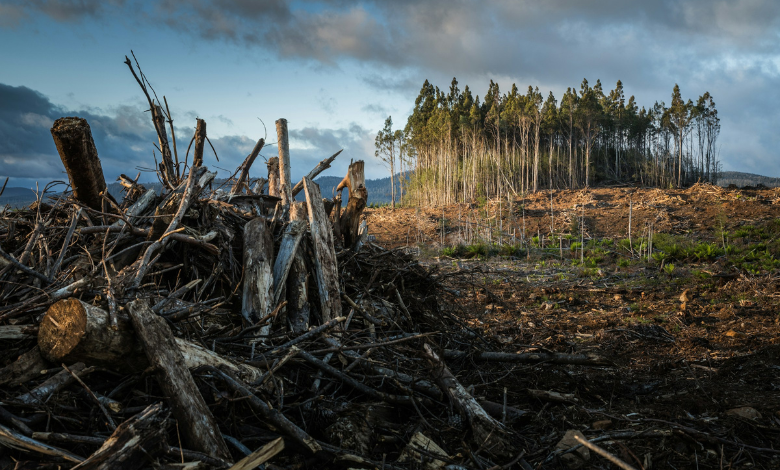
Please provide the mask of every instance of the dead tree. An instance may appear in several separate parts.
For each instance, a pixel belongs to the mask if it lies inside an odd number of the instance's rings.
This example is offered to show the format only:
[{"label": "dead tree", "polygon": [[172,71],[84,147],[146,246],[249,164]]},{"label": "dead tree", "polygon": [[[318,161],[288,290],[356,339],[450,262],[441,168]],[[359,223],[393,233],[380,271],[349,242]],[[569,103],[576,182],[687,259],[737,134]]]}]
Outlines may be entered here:
[{"label": "dead tree", "polygon": [[362,213],[366,206],[368,193],[365,186],[364,165],[364,161],[360,160],[350,164],[346,175],[335,190],[338,192],[347,187],[349,196],[346,210],[340,217],[340,231],[344,239],[344,247],[353,249],[358,239],[360,222]]},{"label": "dead tree", "polygon": [[101,211],[103,204],[102,194],[106,191],[106,185],[98,153],[93,140],[90,127],[86,120],[78,117],[65,117],[55,121],[51,131],[56,147],[66,171],[76,199],[94,210]]},{"label": "dead tree", "polygon": [[290,164],[290,156],[287,123],[286,119],[283,118],[276,121],[276,127],[278,139],[279,163],[280,193],[282,205],[288,210],[292,200],[292,190]]}]

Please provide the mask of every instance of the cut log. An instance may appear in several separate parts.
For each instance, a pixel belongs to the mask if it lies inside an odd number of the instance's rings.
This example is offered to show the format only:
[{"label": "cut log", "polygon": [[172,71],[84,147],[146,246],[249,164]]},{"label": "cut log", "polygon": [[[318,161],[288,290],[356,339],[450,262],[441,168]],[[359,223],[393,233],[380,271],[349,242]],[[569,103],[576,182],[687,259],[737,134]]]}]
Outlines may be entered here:
[{"label": "cut log", "polygon": [[276,126],[279,158],[280,195],[283,207],[289,207],[293,200],[291,178],[289,142],[287,124],[287,120],[283,118],[275,122]]},{"label": "cut log", "polygon": [[268,171],[268,195],[276,197],[280,197],[280,190],[279,161],[278,157],[273,157],[268,159],[267,165]]},{"label": "cut log", "polygon": [[342,216],[340,222],[340,230],[344,240],[344,247],[354,249],[359,239],[359,230],[362,213],[366,206],[368,194],[365,185],[364,162],[360,160],[350,164],[347,174],[337,188],[337,192],[346,187],[349,195],[347,207]]},{"label": "cut log", "polygon": [[433,380],[444,394],[448,397],[450,402],[468,422],[472,430],[474,439],[479,446],[494,456],[508,457],[512,455],[513,448],[509,434],[502,424],[489,415],[458,381],[430,345],[425,343],[423,355],[429,363]]},{"label": "cut log", "polygon": [[73,190],[74,197],[80,202],[95,210],[102,211],[102,193],[107,189],[98,153],[93,140],[90,127],[85,119],[74,117],[65,117],[55,121],[51,131],[57,150],[65,168]]},{"label": "cut log", "polygon": [[150,406],[137,415],[120,424],[110,437],[102,445],[98,450],[71,470],[131,470],[147,467],[152,459],[167,449],[165,439],[168,425],[167,421],[168,413],[163,412],[161,402]]},{"label": "cut log", "polygon": [[203,452],[212,457],[230,460],[231,456],[219,430],[218,424],[214,418],[199,391],[178,347],[168,324],[160,317],[154,314],[145,300],[136,300],[128,304],[126,309],[149,362],[156,369],[159,386],[167,397],[175,417],[180,423],[179,427],[186,443],[195,450]]},{"label": "cut log", "polygon": [[[117,329],[110,329],[108,313],[74,298],[58,301],[51,306],[42,319],[38,339],[40,353],[35,352],[56,364],[75,362],[79,361],[125,373],[139,373],[150,367],[130,321],[125,315],[117,315]],[[205,365],[212,365],[225,368],[250,383],[259,379],[264,372],[251,366],[232,362],[205,348],[180,338],[175,339],[189,369]]]},{"label": "cut log", "polygon": [[330,222],[323,207],[319,186],[307,178],[304,178],[304,186],[308,208],[309,224],[314,254],[315,274],[320,301],[320,306],[323,324],[341,315],[341,307],[340,290],[338,282],[338,267]]},{"label": "cut log", "polygon": [[[244,228],[244,277],[242,299],[242,316],[253,326],[258,320],[267,316],[273,311],[274,285],[272,272],[273,258],[273,239],[271,231],[262,217],[258,217],[248,222]],[[266,335],[270,330],[270,323],[261,328],[260,334]]]}]

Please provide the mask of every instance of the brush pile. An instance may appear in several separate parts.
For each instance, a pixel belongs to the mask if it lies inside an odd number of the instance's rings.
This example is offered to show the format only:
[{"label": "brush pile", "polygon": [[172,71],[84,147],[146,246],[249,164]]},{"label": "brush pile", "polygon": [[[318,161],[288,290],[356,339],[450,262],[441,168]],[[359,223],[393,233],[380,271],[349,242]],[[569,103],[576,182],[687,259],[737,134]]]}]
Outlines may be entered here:
[{"label": "brush pile", "polygon": [[[65,117],[54,122],[52,133],[73,189],[20,210],[0,212],[0,347],[0,468],[32,469],[57,468],[314,468],[462,468],[466,466],[525,465],[518,430],[524,413],[514,407],[475,398],[444,361],[469,356],[476,359],[521,362],[549,361],[600,364],[600,359],[550,354],[500,354],[475,351],[488,345],[474,332],[437,307],[439,287],[431,273],[409,256],[371,244],[361,217],[367,198],[362,161],[353,162],[333,199],[323,199],[313,178],[328,167],[338,154],[324,160],[296,185],[291,180],[286,120],[276,121],[279,156],[269,159],[267,178],[250,179],[249,171],[264,145],[262,138],[240,167],[219,188],[205,164],[206,122],[197,120],[192,164],[179,162],[174,134],[171,152],[165,125],[171,115],[149,96],[146,77],[135,75],[149,101],[162,158],[157,173],[165,188],[160,194],[123,175],[124,197],[120,202],[109,195],[87,121]],[[341,189],[348,189],[348,205],[342,209]],[[306,202],[294,201],[302,191]]]}]

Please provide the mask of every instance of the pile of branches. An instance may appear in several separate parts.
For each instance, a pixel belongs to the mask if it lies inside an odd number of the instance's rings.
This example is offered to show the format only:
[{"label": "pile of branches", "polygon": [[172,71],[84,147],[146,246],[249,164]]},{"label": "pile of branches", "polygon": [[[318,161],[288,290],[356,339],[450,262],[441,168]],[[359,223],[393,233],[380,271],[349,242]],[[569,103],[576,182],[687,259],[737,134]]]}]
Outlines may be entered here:
[{"label": "pile of branches", "polygon": [[[353,162],[333,199],[323,199],[313,178],[330,166],[338,154],[324,160],[296,185],[291,181],[286,120],[276,121],[279,157],[269,158],[267,178],[249,179],[249,171],[264,145],[262,138],[237,171],[220,186],[205,165],[206,123],[199,119],[192,141],[193,161],[180,162],[175,144],[171,152],[165,125],[171,115],[149,96],[146,78],[133,72],[149,100],[162,159],[157,172],[164,187],[160,194],[123,175],[120,179],[125,189],[121,202],[109,195],[87,121],[67,117],[56,121],[51,130],[72,189],[19,210],[3,209],[0,220],[0,421],[0,468],[71,468],[309,468],[484,468],[525,464],[517,426],[524,413],[514,407],[475,398],[444,361],[470,354],[477,359],[522,362],[557,361],[553,356],[473,353],[473,345],[484,346],[477,335],[437,307],[435,278],[411,257],[371,244],[362,214],[367,198],[362,161]],[[583,363],[599,363],[597,358],[573,358]],[[347,206],[342,208],[341,192],[348,190]],[[302,192],[306,201],[294,200]]]}]

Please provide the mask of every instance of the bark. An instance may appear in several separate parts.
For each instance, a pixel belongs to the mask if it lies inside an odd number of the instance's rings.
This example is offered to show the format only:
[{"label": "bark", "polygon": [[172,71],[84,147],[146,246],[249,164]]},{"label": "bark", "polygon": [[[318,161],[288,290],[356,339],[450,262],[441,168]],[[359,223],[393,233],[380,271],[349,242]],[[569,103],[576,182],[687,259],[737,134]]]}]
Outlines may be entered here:
[{"label": "bark", "polygon": [[145,300],[136,300],[128,304],[126,308],[149,362],[155,368],[160,387],[168,398],[173,414],[180,423],[179,428],[186,443],[195,450],[203,452],[212,457],[230,460],[230,454],[220,433],[218,425],[202,397],[168,326],[163,319],[152,312]]},{"label": "bark", "polygon": [[347,174],[337,188],[337,192],[346,187],[349,195],[347,208],[341,218],[340,224],[341,226],[340,230],[344,239],[344,247],[354,249],[359,239],[359,230],[362,213],[366,206],[368,194],[365,186],[364,165],[364,161],[360,160],[350,164]]},{"label": "bark", "polygon": [[207,137],[206,130],[206,122],[201,119],[197,119],[197,122],[195,136],[195,144],[193,152],[193,167],[199,167],[203,165],[203,158],[205,143]]},{"label": "bark", "polygon": [[93,140],[90,128],[86,120],[76,117],[67,117],[56,120],[51,130],[55,145],[68,175],[73,191],[73,195],[78,201],[95,210],[102,211],[102,192],[106,191],[106,185],[98,153]]},{"label": "bark", "polygon": [[285,286],[287,277],[294,260],[301,240],[306,229],[306,221],[302,219],[291,220],[285,229],[273,268],[273,289],[274,295],[272,308],[275,308],[278,304]]},{"label": "bark", "polygon": [[268,160],[267,164],[268,172],[268,195],[276,197],[280,197],[280,186],[279,165],[279,161],[278,157],[273,157]]},{"label": "bark", "polygon": [[[71,297],[53,304],[42,319],[38,339],[40,353],[35,352],[56,364],[78,362],[99,366],[126,373],[139,373],[148,368],[150,364],[129,319],[123,315],[117,315],[117,329],[109,328],[109,313]],[[176,343],[188,368],[193,368],[205,365],[213,365],[226,368],[248,382],[253,382],[262,376],[262,371],[247,365],[232,362],[205,348],[180,338],[175,338]],[[34,365],[32,371],[40,366]]]},{"label": "bark", "polygon": [[301,250],[297,250],[291,266],[286,285],[287,295],[287,318],[291,332],[295,335],[302,334],[309,328],[310,310],[310,305],[308,299],[308,271],[305,258]]},{"label": "bark", "polygon": [[[273,311],[273,287],[274,283],[272,272],[274,246],[272,234],[264,218],[258,217],[247,223],[244,228],[244,278],[242,300],[242,316],[253,326],[258,320],[267,316]],[[268,334],[270,327],[270,323],[261,329],[261,334]]]},{"label": "bark", "polygon": [[165,180],[170,183],[171,187],[175,187],[178,183],[178,179],[176,175],[173,159],[168,140],[167,132],[165,126],[165,118],[161,106],[154,104],[151,109],[153,122],[155,128],[158,136],[159,145],[162,156],[162,160],[160,163],[160,170]]},{"label": "bark", "polygon": [[308,207],[309,223],[314,254],[315,276],[319,295],[322,320],[325,323],[341,315],[340,289],[338,282],[338,267],[330,224],[323,205],[319,187],[308,178],[304,178],[304,185]]},{"label": "bark", "polygon": [[290,168],[290,156],[287,123],[286,119],[282,118],[275,122],[276,126],[278,140],[279,164],[280,190],[281,202],[284,207],[289,207],[293,199]]},{"label": "bark", "polygon": [[153,461],[154,457],[162,453],[167,447],[165,440],[168,425],[167,421],[168,413],[163,412],[161,402],[148,407],[144,411],[122,423],[94,454],[71,470],[133,470],[149,466]]}]

